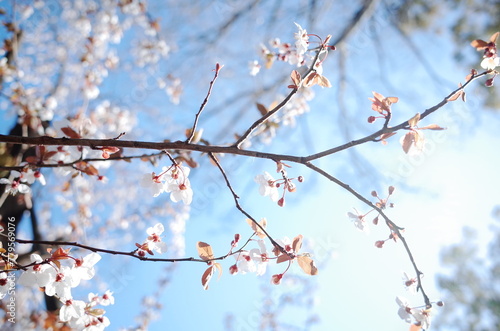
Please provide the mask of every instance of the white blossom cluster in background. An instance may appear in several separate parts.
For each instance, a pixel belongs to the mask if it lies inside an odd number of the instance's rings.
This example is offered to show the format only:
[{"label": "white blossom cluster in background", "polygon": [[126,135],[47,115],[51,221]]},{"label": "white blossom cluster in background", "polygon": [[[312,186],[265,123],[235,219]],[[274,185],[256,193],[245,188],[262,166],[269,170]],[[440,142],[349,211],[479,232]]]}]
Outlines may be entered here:
[{"label": "white blossom cluster in background", "polygon": [[[17,281],[18,284],[30,287],[34,286],[44,288],[45,295],[55,297],[60,301],[62,305],[59,311],[59,320],[76,329],[88,331],[95,330],[102,330],[110,324],[109,320],[104,314],[106,310],[99,308],[95,306],[106,306],[114,304],[114,298],[111,291],[107,291],[102,295],[89,293],[87,302],[74,299],[72,293],[72,289],[80,285],[82,280],[90,280],[94,277],[95,273],[94,265],[102,258],[98,253],[91,253],[80,259],[70,255],[70,251],[60,248],[52,252],[50,258],[44,259],[38,254],[30,254],[31,266],[21,273]],[[0,273],[0,299],[4,297],[7,293],[9,286],[6,273]],[[15,256],[10,259],[14,261],[18,258]]]}]

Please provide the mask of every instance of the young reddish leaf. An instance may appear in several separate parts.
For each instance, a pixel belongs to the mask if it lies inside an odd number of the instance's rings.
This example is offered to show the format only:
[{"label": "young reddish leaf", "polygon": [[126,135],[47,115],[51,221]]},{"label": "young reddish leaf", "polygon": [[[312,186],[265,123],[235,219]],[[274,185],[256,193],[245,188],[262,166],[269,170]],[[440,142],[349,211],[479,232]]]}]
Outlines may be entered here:
[{"label": "young reddish leaf", "polygon": [[213,251],[210,245],[204,242],[199,241],[197,244],[197,248],[199,256],[204,260],[210,260],[214,258]]},{"label": "young reddish leaf", "polygon": [[421,329],[421,325],[411,324],[409,331],[420,331]]},{"label": "young reddish leaf", "polygon": [[319,81],[318,83],[320,86],[329,88],[332,87],[332,86],[330,82],[325,76],[319,75]]},{"label": "young reddish leaf", "polygon": [[222,266],[220,263],[215,263],[214,262],[213,267],[219,272],[218,281],[222,275],[223,271]]},{"label": "young reddish leaf", "polygon": [[463,94],[463,90],[461,90],[459,91],[451,96],[451,97],[448,98],[447,101],[454,101],[458,99]]},{"label": "young reddish leaf", "polygon": [[392,104],[397,103],[399,99],[397,98],[399,97],[388,97],[385,99],[391,103],[389,104]]},{"label": "young reddish leaf", "polygon": [[78,170],[91,176],[98,176],[99,174],[98,170],[95,167],[88,163],[83,161],[76,163],[75,166]]},{"label": "young reddish leaf", "polygon": [[420,119],[420,113],[417,113],[416,115],[409,120],[408,121],[408,122],[410,126],[411,127],[415,127],[419,121]]},{"label": "young reddish leaf", "polygon": [[292,248],[295,253],[296,253],[301,250],[303,236],[301,235],[299,235],[295,237],[292,243]]},{"label": "young reddish leaf", "polygon": [[478,39],[471,41],[471,46],[479,50],[483,49],[487,47],[488,43],[482,40]]},{"label": "young reddish leaf", "polygon": [[69,127],[65,127],[61,128],[61,130],[65,135],[73,139],[80,139],[81,137],[80,135],[71,128]]},{"label": "young reddish leaf", "polygon": [[268,112],[267,108],[263,105],[259,103],[256,103],[257,108],[262,116],[266,115]]},{"label": "young reddish leaf", "polygon": [[203,274],[201,280],[204,290],[208,290],[208,284],[213,275],[215,271],[214,267],[212,266],[211,266],[207,268]]},{"label": "young reddish leaf", "polygon": [[[247,223],[251,226],[252,229],[259,238],[265,238],[266,236],[266,234],[262,231],[260,227],[259,227],[250,219],[246,219]],[[262,218],[260,222],[258,222],[262,227],[263,228],[265,229],[267,225],[267,220],[266,218]]]},{"label": "young reddish leaf", "polygon": [[415,140],[415,132],[411,131],[410,131],[408,132],[407,132],[403,140],[402,145],[403,149],[405,153],[408,153],[411,147]]},{"label": "young reddish leaf", "polygon": [[440,126],[436,124],[433,124],[420,128],[420,130],[428,129],[429,130],[444,130],[447,128],[440,127]]},{"label": "young reddish leaf", "polygon": [[121,150],[117,147],[111,146],[105,146],[100,149],[103,151],[102,156],[103,158],[108,159],[110,156],[110,154],[113,154]]},{"label": "young reddish leaf", "polygon": [[314,262],[309,256],[305,255],[297,256],[297,260],[299,265],[306,274],[311,275],[316,275],[318,274],[318,270]]},{"label": "young reddish leaf", "polygon": [[297,70],[293,70],[291,74],[291,78],[295,86],[299,86],[301,81],[301,77],[300,73]]},{"label": "young reddish leaf", "polygon": [[310,87],[318,83],[317,82],[317,81],[319,74],[316,73],[316,72],[312,72],[304,79],[303,86],[308,87]]},{"label": "young reddish leaf", "polygon": [[285,254],[280,254],[282,255],[279,255],[276,261],[277,264],[287,261],[290,261],[291,259],[289,255]]},{"label": "young reddish leaf", "polygon": [[222,266],[218,263],[214,263],[214,264],[206,269],[202,276],[201,280],[204,290],[208,290],[209,287],[208,284],[210,281],[216,270],[220,273],[219,274],[218,281],[222,275],[223,269],[222,271]]},{"label": "young reddish leaf", "polygon": [[493,34],[490,38],[490,42],[495,43],[496,43],[496,41],[500,33],[500,32],[497,32]]}]

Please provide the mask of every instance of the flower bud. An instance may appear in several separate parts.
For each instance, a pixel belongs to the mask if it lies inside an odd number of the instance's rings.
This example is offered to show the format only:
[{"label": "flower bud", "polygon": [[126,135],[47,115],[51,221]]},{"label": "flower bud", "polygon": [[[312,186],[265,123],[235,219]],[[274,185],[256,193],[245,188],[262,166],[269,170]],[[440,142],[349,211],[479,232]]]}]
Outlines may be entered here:
[{"label": "flower bud", "polygon": [[231,275],[234,275],[238,273],[238,268],[236,264],[235,264],[231,266],[230,265],[229,271]]},{"label": "flower bud", "polygon": [[285,201],[284,197],[283,197],[278,200],[278,204],[281,208],[282,207],[285,205]]},{"label": "flower bud", "polygon": [[389,186],[388,191],[390,196],[391,195],[392,195],[395,189],[395,187],[393,186]]}]

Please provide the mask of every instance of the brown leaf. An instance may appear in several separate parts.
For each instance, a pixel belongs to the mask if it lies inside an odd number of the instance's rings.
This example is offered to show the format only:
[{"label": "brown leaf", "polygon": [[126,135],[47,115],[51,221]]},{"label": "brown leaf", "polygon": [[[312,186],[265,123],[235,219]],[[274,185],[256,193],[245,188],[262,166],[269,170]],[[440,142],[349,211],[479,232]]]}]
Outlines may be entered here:
[{"label": "brown leaf", "polygon": [[390,102],[392,104],[397,103],[399,99],[397,98],[399,97],[387,97],[386,100]]},{"label": "brown leaf", "polygon": [[318,274],[318,270],[314,262],[309,256],[305,255],[297,256],[297,260],[299,265],[306,274],[311,275],[316,275]]},{"label": "brown leaf", "polygon": [[330,82],[325,76],[319,75],[319,80],[318,85],[320,85],[320,86],[329,88],[332,87],[332,86]]},{"label": "brown leaf", "polygon": [[199,256],[204,260],[210,260],[214,258],[213,251],[210,245],[204,242],[199,241],[197,244],[197,248]]},{"label": "brown leaf", "polygon": [[306,77],[303,82],[303,86],[308,87],[310,87],[316,84],[317,82],[317,78],[319,74],[316,73],[316,72],[312,72],[307,76]]},{"label": "brown leaf", "polygon": [[293,70],[291,74],[291,78],[295,86],[299,86],[301,82],[301,77],[300,73],[297,70]]},{"label": "brown leaf", "polygon": [[411,131],[410,131],[408,132],[407,132],[403,140],[402,145],[403,149],[405,153],[408,153],[411,147],[415,140],[415,132]]},{"label": "brown leaf", "polygon": [[[262,229],[255,224],[251,219],[246,219],[247,223],[251,226],[252,229],[259,238],[265,238],[266,236],[266,235],[262,230]],[[263,228],[265,229],[267,225],[267,219],[263,218],[260,222],[258,222],[262,227]]]},{"label": "brown leaf", "polygon": [[461,95],[463,103],[464,102],[466,102],[466,93],[464,90],[462,94]]},{"label": "brown leaf", "polygon": [[432,124],[421,128],[418,129],[422,130],[426,129],[431,130],[444,130],[447,128],[440,127],[440,126],[436,124]]},{"label": "brown leaf", "polygon": [[201,280],[204,290],[208,290],[208,284],[213,275],[215,271],[214,266],[211,266],[207,268],[203,274]]},{"label": "brown leaf", "polygon": [[454,101],[456,100],[462,95],[463,91],[464,90],[461,90],[459,91],[451,96],[451,97],[448,98],[447,101]]},{"label": "brown leaf", "polygon": [[409,331],[419,331],[421,330],[421,326],[420,325],[412,324],[411,325]]},{"label": "brown leaf", "polygon": [[493,34],[490,38],[490,42],[496,43],[496,41],[500,33],[500,32],[497,32]]},{"label": "brown leaf", "polygon": [[420,119],[420,113],[417,113],[416,115],[409,120],[408,121],[408,122],[411,127],[415,127],[419,121]]},{"label": "brown leaf", "polygon": [[471,42],[471,46],[479,50],[483,49],[487,47],[488,43],[482,40],[478,39],[475,40]]},{"label": "brown leaf", "polygon": [[280,263],[287,261],[290,261],[291,259],[289,255],[285,254],[280,254],[282,255],[279,255],[276,261],[277,264]]},{"label": "brown leaf", "polygon": [[98,176],[99,174],[98,170],[95,167],[88,163],[84,161],[81,161],[77,163],[76,162],[75,166],[78,170],[89,175],[94,176]]},{"label": "brown leaf", "polygon": [[80,139],[81,137],[80,135],[71,128],[69,127],[65,127],[61,128],[61,130],[65,135],[73,139]]},{"label": "brown leaf", "polygon": [[267,108],[263,105],[259,103],[256,103],[257,108],[262,116],[266,115],[268,112]]},{"label": "brown leaf", "polygon": [[299,235],[295,237],[292,243],[292,248],[295,253],[299,253],[297,252],[300,251],[302,244],[303,235]]},{"label": "brown leaf", "polygon": [[213,266],[219,272],[218,281],[222,275],[223,271],[222,266],[220,263],[214,263]]}]

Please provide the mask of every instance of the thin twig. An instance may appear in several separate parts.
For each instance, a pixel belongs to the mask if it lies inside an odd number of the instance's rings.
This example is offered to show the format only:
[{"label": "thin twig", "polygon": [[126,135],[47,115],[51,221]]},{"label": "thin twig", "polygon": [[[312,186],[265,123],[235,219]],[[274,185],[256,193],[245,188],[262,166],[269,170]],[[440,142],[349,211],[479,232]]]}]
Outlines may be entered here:
[{"label": "thin twig", "polygon": [[213,80],[210,83],[208,91],[206,96],[200,107],[200,108],[195,117],[195,118],[191,132],[189,136],[186,141],[186,143],[191,143],[191,142],[195,135],[198,122],[199,118],[205,107],[211,94],[212,89],[215,82],[218,76],[220,69],[224,66],[221,66],[218,62],[214,70],[215,72]]},{"label": "thin twig", "polygon": [[[244,248],[251,240],[251,236],[244,245],[239,249],[235,251],[231,251],[224,255],[210,259],[203,259],[191,257],[179,258],[152,258],[145,256],[140,256],[135,254],[136,250],[129,252],[118,251],[106,249],[99,248],[87,245],[81,244],[77,242],[59,241],[33,240],[15,239],[15,242],[22,244],[35,244],[55,246],[69,246],[81,248],[89,251],[115,255],[129,256],[138,259],[142,261],[163,262],[181,262],[186,261],[207,263],[208,261],[223,260],[232,255],[237,254],[244,250]],[[31,266],[32,264],[25,266],[19,266],[22,268]]]},{"label": "thin twig", "polygon": [[277,248],[284,254],[289,255],[284,248],[275,241],[268,233],[261,224],[260,224],[247,212],[242,208],[238,201],[239,197],[235,192],[225,172],[220,163],[213,153],[209,153],[210,158],[212,159],[219,169],[224,178],[226,185],[229,189],[232,195],[237,209],[242,213],[249,219],[266,235],[273,245],[273,246]]},{"label": "thin twig", "polygon": [[322,169],[316,166],[309,162],[308,161],[305,165],[314,171],[322,175],[331,181],[343,188],[356,197],[356,198],[375,210],[383,217],[387,225],[391,231],[395,232],[397,236],[401,241],[416,273],[417,277],[417,287],[420,291],[424,299],[427,308],[430,308],[432,305],[422,286],[421,277],[422,273],[419,269],[414,259],[413,255],[409,246],[405,238],[403,237],[402,232],[403,228],[402,228],[397,225],[385,214],[383,210],[374,204],[348,185]]},{"label": "thin twig", "polygon": [[[247,130],[232,146],[240,148],[243,143],[247,140],[252,132],[258,127],[265,122],[272,116],[285,106],[298,91],[299,87],[294,87],[291,91],[280,103],[252,124]],[[303,78],[307,77],[311,72],[315,71],[315,67],[319,60],[320,56],[326,48],[328,50],[328,45],[324,42],[318,49],[316,54],[310,67],[306,73],[304,74]]]}]

